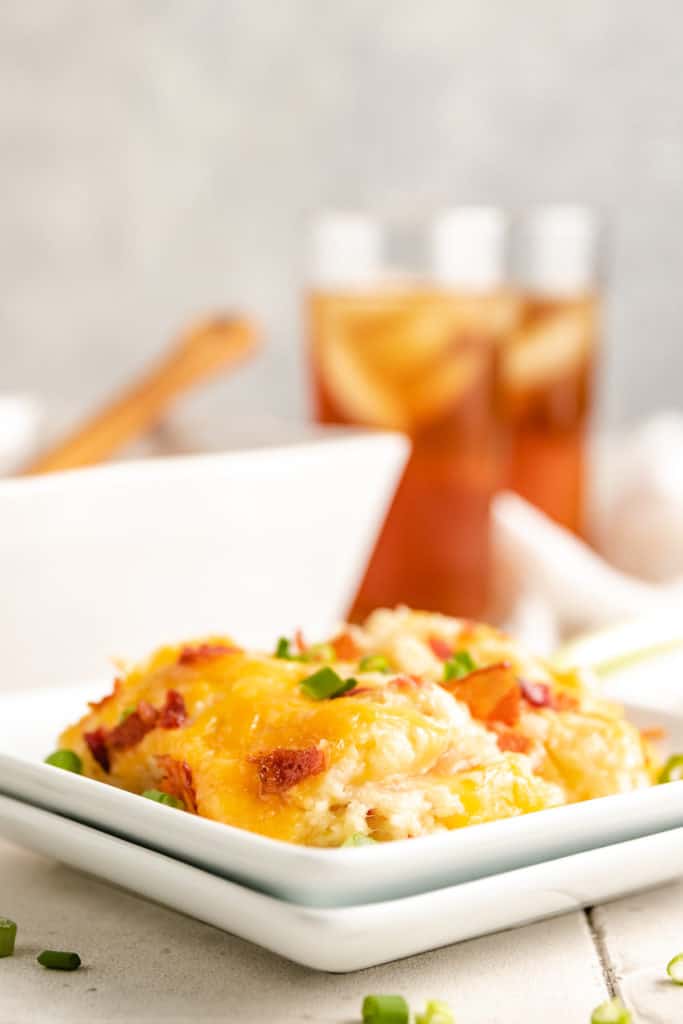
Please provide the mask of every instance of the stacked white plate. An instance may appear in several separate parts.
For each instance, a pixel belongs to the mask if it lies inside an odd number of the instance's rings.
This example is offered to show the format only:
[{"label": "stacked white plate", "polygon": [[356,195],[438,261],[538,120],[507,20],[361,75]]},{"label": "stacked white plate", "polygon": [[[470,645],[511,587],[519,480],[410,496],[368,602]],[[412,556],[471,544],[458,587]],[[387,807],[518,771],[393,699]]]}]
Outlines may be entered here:
[{"label": "stacked white plate", "polygon": [[[107,655],[139,656],[160,643],[225,631],[246,642],[269,647],[277,635],[302,624],[312,636],[325,636],[344,611],[404,461],[405,443],[391,435],[373,435],[263,451],[125,465],[40,479],[0,483],[0,643],[6,692],[0,695],[0,833],[10,839],[251,940],[303,964],[330,972],[355,970],[491,931],[566,911],[675,877],[683,854],[683,782],[447,833],[377,846],[331,850],[298,847],[188,815],[41,763],[62,727],[111,686]],[[673,748],[683,749],[683,720],[662,706],[656,712],[634,707],[632,715],[640,726],[664,725]],[[65,682],[92,679],[92,683],[64,689]]]}]

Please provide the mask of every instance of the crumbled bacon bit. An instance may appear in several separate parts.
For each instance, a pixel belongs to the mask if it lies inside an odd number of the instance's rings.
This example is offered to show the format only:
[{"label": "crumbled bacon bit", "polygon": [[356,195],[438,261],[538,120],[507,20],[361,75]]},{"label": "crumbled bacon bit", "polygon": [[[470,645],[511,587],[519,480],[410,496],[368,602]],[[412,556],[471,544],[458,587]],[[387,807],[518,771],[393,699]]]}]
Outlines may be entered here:
[{"label": "crumbled bacon bit", "polygon": [[135,746],[150,732],[155,728],[172,729],[178,728],[185,724],[188,718],[184,699],[181,694],[174,690],[168,690],[166,696],[164,706],[159,710],[145,700],[140,701],[136,709],[110,730],[100,727],[93,732],[83,735],[94,757],[106,772],[110,770],[112,752],[130,749]]},{"label": "crumbled bacon bit", "polygon": [[489,727],[496,733],[498,746],[501,751],[525,753],[529,753],[533,746],[533,742],[529,737],[518,731],[509,728],[499,723],[494,723]]},{"label": "crumbled bacon bit", "polygon": [[551,696],[551,705],[552,709],[558,711],[575,710],[579,708],[580,704],[578,697],[564,691],[558,690]]},{"label": "crumbled bacon bit", "polygon": [[667,735],[667,730],[661,727],[651,727],[647,728],[643,728],[639,730],[642,739],[648,742],[658,742],[664,740]]},{"label": "crumbled bacon bit", "polygon": [[307,650],[309,646],[304,637],[303,632],[300,628],[297,628],[294,634],[294,642],[298,653],[303,653]]},{"label": "crumbled bacon bit", "polygon": [[409,689],[422,686],[424,681],[421,677],[414,675],[402,674],[390,680],[390,684],[401,689]]},{"label": "crumbled bacon bit", "polygon": [[338,659],[344,661],[354,661],[361,655],[362,651],[351,634],[347,632],[343,632],[331,640],[331,645]]},{"label": "crumbled bacon bit", "polygon": [[106,743],[106,732],[101,726],[95,730],[84,733],[84,739],[94,759],[106,773],[110,771],[110,758]]},{"label": "crumbled bacon bit", "polygon": [[158,715],[158,726],[164,729],[173,729],[178,728],[186,724],[188,716],[184,699],[182,695],[174,690],[167,691],[165,703]]},{"label": "crumbled bacon bit", "polygon": [[248,757],[248,761],[256,765],[262,795],[282,793],[309,777],[321,773],[327,767],[327,760],[324,751],[315,746],[302,749],[294,749],[278,748]]},{"label": "crumbled bacon bit", "polygon": [[197,813],[197,800],[193,780],[192,770],[186,761],[180,761],[168,755],[160,755],[155,758],[164,774],[159,786],[162,791],[183,801],[185,808],[193,813]]},{"label": "crumbled bacon bit", "polygon": [[152,705],[145,701],[140,701],[136,709],[106,734],[104,738],[106,745],[113,750],[125,750],[134,747],[143,739],[145,735],[156,727],[158,715],[157,711]]},{"label": "crumbled bacon bit", "polygon": [[552,692],[550,686],[544,683],[520,680],[520,686],[522,694],[526,701],[536,707],[549,707],[552,703]]},{"label": "crumbled bacon bit", "polygon": [[229,654],[238,653],[242,653],[241,648],[232,645],[220,644],[201,643],[196,645],[185,645],[181,650],[178,659],[178,664],[184,666],[190,666],[222,657]]},{"label": "crumbled bacon bit", "polygon": [[441,684],[457,698],[467,704],[474,718],[484,721],[499,721],[509,725],[515,725],[519,719],[521,698],[520,686],[511,664],[507,662],[500,662],[474,671],[461,680],[453,680]]},{"label": "crumbled bacon bit", "polygon": [[430,635],[428,638],[428,643],[435,656],[441,660],[446,661],[454,655],[454,646],[437,635]]},{"label": "crumbled bacon bit", "polygon": [[377,687],[357,686],[352,689],[344,691],[333,699],[341,699],[358,696],[366,693],[370,693],[378,689]]}]

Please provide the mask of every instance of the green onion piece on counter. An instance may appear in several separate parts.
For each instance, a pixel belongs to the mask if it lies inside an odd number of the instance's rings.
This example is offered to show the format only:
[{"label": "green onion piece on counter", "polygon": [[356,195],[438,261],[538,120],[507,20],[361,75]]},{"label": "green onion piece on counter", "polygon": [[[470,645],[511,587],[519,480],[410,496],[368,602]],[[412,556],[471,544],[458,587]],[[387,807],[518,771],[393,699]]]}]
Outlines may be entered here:
[{"label": "green onion piece on counter", "polygon": [[318,643],[310,646],[299,656],[299,660],[304,662],[319,661],[333,661],[337,658],[333,646],[327,643]]},{"label": "green onion piece on counter", "polygon": [[683,985],[683,953],[679,953],[671,959],[667,965],[667,973],[673,982],[678,985]]},{"label": "green onion piece on counter", "polygon": [[332,668],[325,666],[300,682],[301,689],[310,697],[315,700],[321,700],[336,697],[354,688],[357,684],[355,679],[343,680]]},{"label": "green onion piece on counter", "polygon": [[173,808],[184,810],[185,806],[184,802],[176,797],[156,789],[144,790],[141,795],[146,798]]},{"label": "green onion piece on counter", "polygon": [[362,658],[359,663],[359,671],[368,672],[375,672],[388,673],[392,671],[391,665],[386,657],[380,654],[374,655],[367,655]]},{"label": "green onion piece on counter", "polygon": [[77,953],[60,951],[44,950],[37,958],[38,962],[43,966],[49,969],[67,971],[73,971],[77,969],[81,966],[81,959]]},{"label": "green onion piece on counter", "polygon": [[67,749],[60,749],[45,758],[45,763],[77,774],[82,774],[82,763],[81,759],[74,751]]},{"label": "green onion piece on counter", "polygon": [[341,845],[341,847],[358,847],[368,845],[375,845],[378,843],[372,837],[362,833],[354,833],[346,839]]},{"label": "green onion piece on counter", "polygon": [[372,995],[365,997],[362,1007],[363,1024],[409,1024],[409,1007],[403,996],[389,995]]},{"label": "green onion piece on counter", "polygon": [[455,1024],[455,1019],[451,1010],[447,1003],[439,1000],[429,1000],[426,1005],[425,1013],[421,1014],[417,1014],[415,1018],[415,1024]]},{"label": "green onion piece on counter", "polygon": [[683,778],[683,754],[675,754],[668,759],[661,772],[658,778],[659,784],[677,781]]},{"label": "green onion piece on counter", "polygon": [[591,1024],[631,1024],[632,1018],[630,1013],[622,1002],[617,996],[597,1006],[593,1012],[591,1018]]},{"label": "green onion piece on counter", "polygon": [[274,653],[274,657],[281,659],[291,660],[292,656],[290,650],[290,640],[285,637],[280,637],[277,643],[276,649]]},{"label": "green onion piece on counter", "polygon": [[461,679],[476,670],[476,664],[467,650],[456,651],[445,663],[444,668],[444,681],[455,680]]},{"label": "green onion piece on counter", "polygon": [[0,918],[0,958],[12,956],[14,952],[15,943],[17,931],[17,926],[15,922],[6,918]]}]

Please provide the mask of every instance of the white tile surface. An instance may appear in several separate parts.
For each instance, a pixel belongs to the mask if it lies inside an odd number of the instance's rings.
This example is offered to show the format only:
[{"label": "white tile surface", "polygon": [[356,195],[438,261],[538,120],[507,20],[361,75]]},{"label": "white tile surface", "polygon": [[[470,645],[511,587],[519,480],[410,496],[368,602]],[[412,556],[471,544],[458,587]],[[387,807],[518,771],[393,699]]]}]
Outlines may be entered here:
[{"label": "white tile surface", "polygon": [[[429,997],[449,1000],[461,1024],[525,1024],[545,1020],[551,1006],[553,1024],[582,1024],[606,994],[601,968],[584,916],[577,913],[345,977],[319,974],[291,964],[256,947],[7,844],[0,844],[0,912],[19,922],[16,956],[0,962],[0,1021],[4,1024],[115,1022],[158,1024],[186,1021],[291,1024],[346,1024],[358,1020],[362,996],[371,992],[402,992],[416,1008]],[[34,960],[45,946],[79,951],[85,967],[72,975],[45,971]]]}]

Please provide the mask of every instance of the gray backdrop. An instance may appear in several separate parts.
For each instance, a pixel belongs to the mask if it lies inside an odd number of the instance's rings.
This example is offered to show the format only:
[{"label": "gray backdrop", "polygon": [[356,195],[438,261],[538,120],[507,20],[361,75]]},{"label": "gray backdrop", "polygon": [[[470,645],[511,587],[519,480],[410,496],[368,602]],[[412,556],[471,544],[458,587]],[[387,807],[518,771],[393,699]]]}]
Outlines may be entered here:
[{"label": "gray backdrop", "polygon": [[198,311],[235,304],[259,313],[269,332],[270,350],[258,366],[213,391],[230,419],[248,413],[300,414],[305,404],[300,370],[299,300],[303,229],[307,215],[321,205],[360,203],[415,214],[441,202],[582,200],[605,205],[614,221],[605,405],[611,420],[634,417],[660,404],[681,404],[680,271],[683,256],[682,5],[676,0],[343,0],[96,0],[3,0],[0,4],[0,271],[0,389],[38,388],[55,399],[89,405],[148,359],[184,319]]}]

